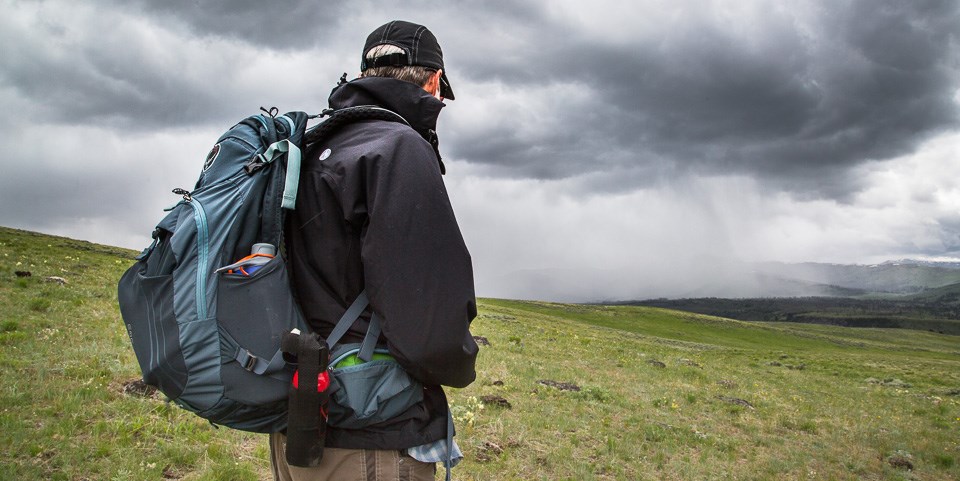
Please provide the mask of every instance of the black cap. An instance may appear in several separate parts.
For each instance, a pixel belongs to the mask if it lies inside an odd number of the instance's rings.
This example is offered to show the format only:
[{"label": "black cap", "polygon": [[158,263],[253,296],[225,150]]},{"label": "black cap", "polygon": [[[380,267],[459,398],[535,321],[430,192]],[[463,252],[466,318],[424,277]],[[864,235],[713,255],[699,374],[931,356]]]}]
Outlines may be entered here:
[{"label": "black cap", "polygon": [[[374,67],[416,65],[443,71],[440,88],[440,95],[446,99],[454,100],[455,98],[444,67],[442,51],[436,38],[425,26],[398,20],[383,25],[372,32],[367,38],[362,55],[361,71]],[[366,59],[366,54],[371,48],[382,44],[393,45],[402,49],[405,53],[397,53],[379,57],[371,60]]]}]

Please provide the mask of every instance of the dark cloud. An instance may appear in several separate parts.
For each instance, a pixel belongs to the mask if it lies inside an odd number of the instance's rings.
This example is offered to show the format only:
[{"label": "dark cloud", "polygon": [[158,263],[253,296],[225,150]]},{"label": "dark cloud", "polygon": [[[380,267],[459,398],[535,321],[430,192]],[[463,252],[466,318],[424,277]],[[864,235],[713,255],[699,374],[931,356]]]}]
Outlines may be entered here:
[{"label": "dark cloud", "polygon": [[[199,37],[218,37],[277,50],[296,50],[324,44],[342,35],[341,23],[350,19],[364,3],[360,2],[341,2],[289,1],[267,2],[255,0],[168,0],[162,1],[140,0],[133,2],[110,2],[127,7],[135,5],[149,15],[182,23],[187,27],[192,35]],[[362,45],[357,45],[358,52]]]},{"label": "dark cloud", "polygon": [[[871,2],[817,4],[818,10],[806,16],[762,6],[761,26],[746,34],[738,30],[747,26],[721,23],[689,6],[675,28],[665,29],[659,39],[611,44],[602,37],[565,29],[548,18],[530,24],[518,43],[536,54],[488,58],[468,67],[477,80],[501,80],[523,92],[548,82],[578,85],[590,92],[590,101],[570,103],[564,98],[555,98],[548,115],[559,118],[544,135],[535,139],[520,136],[517,117],[495,117],[496,128],[462,132],[454,147],[456,156],[472,161],[507,166],[503,171],[550,179],[580,174],[610,166],[592,160],[609,152],[632,152],[633,156],[617,156],[626,166],[658,159],[700,172],[758,174],[781,187],[810,189],[832,198],[849,193],[851,185],[843,183],[846,169],[870,160],[887,159],[906,154],[932,135],[958,126],[960,111],[954,97],[959,81],[956,32],[960,32],[960,15],[957,2]],[[564,32],[562,36],[544,36],[543,32]]]},{"label": "dark cloud", "polygon": [[570,268],[553,290],[574,286],[576,292],[596,292],[598,280],[617,268],[630,270],[614,283],[625,289],[638,288],[636,277],[681,289],[693,278],[727,282],[710,272],[716,258],[844,261],[895,255],[960,255],[960,227],[950,181],[960,118],[959,2],[870,0],[769,2],[763,0],[663,2],[486,1],[314,2],[96,0],[92,2],[0,0],[0,100],[11,114],[1,120],[4,177],[0,175],[0,223],[141,248],[176,187],[190,187],[213,140],[232,123],[264,106],[318,111],[341,72],[357,73],[359,50],[369,30],[396,17],[426,24],[439,37],[458,98],[441,116],[441,146],[452,170],[447,182],[477,264],[478,286],[509,298],[531,287],[503,282],[497,275],[519,269]]},{"label": "dark cloud", "polygon": [[[79,5],[61,10],[51,3],[17,4],[16,17],[3,20],[0,84],[19,100],[31,102],[34,119],[68,125],[89,123],[127,130],[188,127],[210,123],[222,124],[249,115],[262,106],[283,105],[322,109],[327,93],[345,66],[321,60],[339,57],[322,50],[313,57],[319,63],[313,68],[305,64],[324,31],[336,38],[342,34],[334,20],[312,35],[307,27],[321,20],[319,11],[335,14],[339,6],[319,8],[307,1],[293,6],[282,15],[263,4],[239,5],[208,2],[105,2],[101,6]],[[304,59],[300,69],[291,70],[289,56],[299,53]],[[310,89],[309,78],[314,77],[324,84],[323,89]],[[340,52],[343,47],[331,42],[330,52]],[[287,49],[283,52],[270,52],[270,46]],[[75,8],[75,16],[63,14]]]},{"label": "dark cloud", "polygon": [[135,35],[132,27],[106,32],[76,32],[76,27],[41,17],[32,17],[17,30],[4,32],[3,62],[4,68],[0,80],[18,99],[32,102],[33,119],[64,124],[103,123],[129,128],[150,128],[162,124],[191,123],[204,122],[222,115],[225,109],[216,102],[215,90],[211,86],[196,82],[194,78],[170,72],[177,62],[159,62],[151,56],[164,46],[152,45],[150,37]]},{"label": "dark cloud", "polygon": [[[455,158],[486,166],[504,176],[551,179],[621,170],[670,173],[747,174],[761,176],[777,188],[812,190],[818,195],[839,198],[850,191],[847,170],[866,161],[887,159],[908,153],[929,136],[958,125],[960,113],[954,97],[960,76],[956,32],[960,30],[960,7],[953,1],[797,3],[795,11],[760,2],[724,18],[718,6],[683,4],[668,11],[606,9],[604,16],[631,15],[650,22],[630,31],[580,21],[573,12],[527,2],[466,2],[455,6],[416,1],[386,8],[366,1],[349,3],[216,1],[122,2],[103,0],[104,17],[85,12],[86,30],[56,16],[38,14],[5,29],[1,81],[11,95],[31,101],[38,118],[64,124],[89,122],[136,130],[221,123],[248,115],[261,105],[320,106],[343,65],[285,65],[282,73],[250,66],[271,56],[352,58],[369,29],[393,17],[411,18],[432,26],[447,50],[453,82],[488,103],[486,86],[502,86],[511,91],[484,113],[457,105],[445,117],[475,117],[445,131],[444,148]],[[627,176],[606,184],[606,190],[619,190],[658,178]],[[316,86],[301,79],[317,74]]]}]

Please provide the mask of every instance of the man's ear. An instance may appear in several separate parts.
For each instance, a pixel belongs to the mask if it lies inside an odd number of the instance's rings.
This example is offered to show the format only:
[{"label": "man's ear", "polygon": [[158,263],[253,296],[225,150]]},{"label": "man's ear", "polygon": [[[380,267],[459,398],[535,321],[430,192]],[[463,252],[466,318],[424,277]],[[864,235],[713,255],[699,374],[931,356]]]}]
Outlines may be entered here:
[{"label": "man's ear", "polygon": [[443,73],[442,68],[433,73],[429,78],[426,83],[423,87],[427,92],[434,96],[439,98],[440,94],[440,80]]}]

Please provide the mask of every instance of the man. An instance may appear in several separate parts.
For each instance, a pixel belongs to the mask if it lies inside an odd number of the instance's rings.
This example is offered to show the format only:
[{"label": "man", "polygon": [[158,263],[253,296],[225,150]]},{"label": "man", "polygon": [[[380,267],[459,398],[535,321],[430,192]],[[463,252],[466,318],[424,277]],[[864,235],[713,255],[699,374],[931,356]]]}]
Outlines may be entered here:
[{"label": "man", "polygon": [[475,361],[478,349],[468,329],[476,310],[471,262],[440,175],[446,171],[437,150],[436,124],[444,99],[454,99],[437,39],[425,26],[395,20],[371,32],[364,47],[360,78],[339,84],[328,98],[331,109],[373,104],[401,115],[407,123],[373,120],[352,122],[305,152],[296,209],[286,222],[288,254],[296,294],[309,324],[325,338],[346,309],[365,288],[371,305],[341,342],[361,342],[373,311],[381,321],[382,333],[379,343],[410,375],[424,384],[424,400],[402,415],[361,430],[327,429],[323,460],[318,468],[294,468],[285,462],[283,433],[271,435],[272,466],[277,480],[434,479],[435,462],[445,458],[448,408],[442,386],[465,387],[475,379]]}]

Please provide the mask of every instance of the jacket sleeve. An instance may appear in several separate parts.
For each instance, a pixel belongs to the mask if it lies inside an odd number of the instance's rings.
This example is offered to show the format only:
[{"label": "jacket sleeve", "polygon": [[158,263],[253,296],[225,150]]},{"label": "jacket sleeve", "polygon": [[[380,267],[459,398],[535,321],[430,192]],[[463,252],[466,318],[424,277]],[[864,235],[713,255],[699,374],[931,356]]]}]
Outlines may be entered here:
[{"label": "jacket sleeve", "polygon": [[477,314],[471,258],[463,240],[440,173],[436,156],[431,146],[410,129],[392,132],[379,140],[377,152],[363,159],[367,219],[361,234],[361,252],[366,288],[374,311],[380,318],[390,352],[411,375],[426,384],[465,387],[476,379],[475,364],[478,348],[469,331],[470,323]]}]

